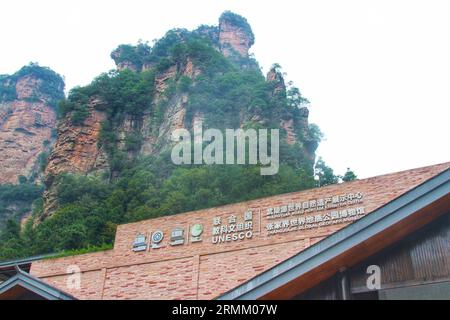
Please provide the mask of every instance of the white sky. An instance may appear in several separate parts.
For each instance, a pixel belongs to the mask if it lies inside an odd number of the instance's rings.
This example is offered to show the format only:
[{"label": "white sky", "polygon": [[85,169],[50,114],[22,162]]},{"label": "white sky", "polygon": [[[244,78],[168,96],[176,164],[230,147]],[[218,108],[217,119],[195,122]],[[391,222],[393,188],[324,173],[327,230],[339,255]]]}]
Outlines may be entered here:
[{"label": "white sky", "polygon": [[178,26],[192,29],[201,24],[217,24],[219,15],[227,9],[243,15],[250,23],[257,38],[252,51],[266,72],[273,62],[280,63],[287,75],[311,102],[310,120],[320,126],[326,136],[317,153],[338,173],[343,173],[350,166],[361,178],[406,169],[449,161],[450,111],[450,2],[445,0],[389,0],[364,1],[360,0],[259,1],[205,0],[122,1],[110,0],[3,0],[0,9],[0,73],[13,73],[28,62],[35,61],[65,76],[67,88],[88,84],[96,75],[115,67],[108,54],[121,43],[136,43],[138,39],[151,41],[164,35],[167,30]]}]

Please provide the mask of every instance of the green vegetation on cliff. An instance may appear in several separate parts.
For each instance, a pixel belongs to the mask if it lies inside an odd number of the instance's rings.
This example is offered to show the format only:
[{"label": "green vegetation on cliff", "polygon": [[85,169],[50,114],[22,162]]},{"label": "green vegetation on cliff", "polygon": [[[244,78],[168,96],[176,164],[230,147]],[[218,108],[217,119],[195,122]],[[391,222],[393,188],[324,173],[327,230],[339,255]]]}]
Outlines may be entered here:
[{"label": "green vegetation on cliff", "polygon": [[[118,180],[112,183],[99,178],[65,174],[58,177],[58,198],[60,207],[52,217],[43,221],[35,228],[28,227],[16,237],[16,242],[9,241],[0,244],[0,260],[18,256],[56,252],[112,243],[117,224],[135,221],[226,204],[314,187],[314,182],[311,173],[298,171],[286,165],[281,165],[279,174],[274,176],[261,176],[258,167],[250,166],[192,166],[174,167],[166,155],[158,158],[148,158],[139,162],[133,167],[124,171]],[[12,243],[15,247],[14,255],[8,248]],[[35,215],[40,213],[35,210]]]},{"label": "green vegetation on cliff", "polygon": [[[203,26],[192,32],[182,29],[173,29],[151,46],[141,42],[136,46],[120,45],[111,55],[117,64],[132,65],[132,70],[112,71],[99,76],[89,86],[73,88],[66,99],[60,103],[60,117],[71,121],[73,125],[81,126],[93,108],[106,113],[98,142],[108,155],[109,172],[84,176],[65,173],[54,178],[52,187],[56,188],[58,207],[51,217],[44,219],[42,201],[36,203],[33,216],[22,229],[13,221],[8,222],[0,244],[0,260],[23,256],[72,250],[83,250],[90,248],[109,248],[114,238],[115,228],[119,224],[195,210],[311,188],[317,185],[314,175],[314,153],[322,136],[317,126],[295,127],[296,143],[285,142],[287,134],[281,124],[285,120],[305,124],[301,106],[306,100],[297,88],[289,88],[287,94],[284,84],[266,81],[256,61],[252,57],[226,58],[218,49],[217,27]],[[144,116],[151,115],[151,129],[157,133],[170,104],[182,95],[187,95],[185,124],[189,130],[194,117],[200,114],[205,127],[221,129],[245,127],[281,129],[280,166],[278,174],[273,176],[260,176],[260,167],[247,165],[191,165],[175,166],[170,159],[170,150],[162,148],[152,156],[143,156],[140,151],[143,140],[141,127]],[[253,35],[246,19],[227,11],[220,18],[249,32],[253,42]],[[323,163],[318,175],[320,185],[339,182],[339,178]],[[154,98],[157,91],[156,77],[175,69],[156,103]],[[133,126],[123,138],[118,133],[125,119],[132,119]],[[188,62],[196,69],[189,74],[185,72]]]},{"label": "green vegetation on cliff", "polygon": [[20,183],[16,185],[10,184],[0,185],[0,235],[4,230],[9,219],[16,222],[24,215],[31,212],[33,202],[37,201],[41,198],[43,190],[43,186],[33,184],[27,181],[25,177],[21,176]]},{"label": "green vegetation on cliff", "polygon": [[250,44],[253,45],[254,43],[255,38],[250,25],[247,20],[247,19],[241,16],[230,11],[226,11],[221,15],[220,20],[223,21],[227,22],[237,27],[238,27],[244,31],[249,35],[251,42]]},{"label": "green vegetation on cliff", "polygon": [[63,91],[64,87],[64,81],[62,77],[48,67],[42,67],[35,63],[31,63],[28,65],[23,67],[17,72],[10,76],[6,75],[0,75],[0,102],[6,102],[15,100],[17,97],[16,87],[17,81],[25,77],[31,77],[41,81],[40,85],[35,88],[35,90],[30,97],[25,99],[31,102],[35,102],[44,98],[48,104],[53,107],[57,107],[59,101],[64,100],[64,95]]}]

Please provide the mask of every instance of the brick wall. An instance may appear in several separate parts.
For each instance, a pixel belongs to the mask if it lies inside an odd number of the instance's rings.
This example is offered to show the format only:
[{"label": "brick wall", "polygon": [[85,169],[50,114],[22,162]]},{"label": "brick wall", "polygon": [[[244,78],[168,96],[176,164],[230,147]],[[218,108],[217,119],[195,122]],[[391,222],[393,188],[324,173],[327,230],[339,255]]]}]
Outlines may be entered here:
[{"label": "brick wall", "polygon": [[[32,264],[31,273],[81,299],[212,299],[279,263],[345,226],[371,212],[432,177],[450,167],[450,162],[434,166],[410,170],[342,184],[282,195],[214,208],[170,216],[119,226],[117,230],[114,249],[109,251],[64,258],[38,261]],[[143,252],[132,252],[134,239],[139,234],[145,234],[150,245],[151,233],[157,230],[163,231],[164,237],[158,249],[150,248]],[[76,265],[81,271],[81,289],[67,288],[68,267]],[[251,238],[214,244],[214,232],[224,231],[225,226],[230,233],[223,233],[222,236],[243,235],[249,231],[253,232]],[[171,231],[176,228],[183,228],[185,244],[177,246],[169,244]],[[201,224],[204,228],[200,242],[191,242],[190,229],[194,224]],[[248,210],[252,212],[252,228],[240,233],[232,233],[242,223],[245,228],[245,214]],[[270,218],[278,209],[286,210],[285,217]],[[313,208],[299,209],[304,203]],[[341,198],[339,203],[332,204],[335,197]],[[341,206],[337,208],[316,205],[325,203],[329,206]],[[221,219],[221,225],[215,225],[217,218]],[[365,210],[356,214],[356,208]],[[276,230],[281,233],[272,234]]]}]

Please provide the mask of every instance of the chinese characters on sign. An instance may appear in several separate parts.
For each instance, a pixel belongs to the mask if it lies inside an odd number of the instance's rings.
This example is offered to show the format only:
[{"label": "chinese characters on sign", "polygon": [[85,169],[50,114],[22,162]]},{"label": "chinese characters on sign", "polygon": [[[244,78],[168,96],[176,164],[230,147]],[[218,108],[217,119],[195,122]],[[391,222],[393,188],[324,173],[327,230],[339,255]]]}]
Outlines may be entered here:
[{"label": "chinese characters on sign", "polygon": [[342,223],[351,221],[356,220],[365,214],[365,207],[359,207],[357,208],[347,209],[336,211],[331,211],[330,213],[322,214],[312,215],[291,219],[287,219],[279,221],[271,222],[266,225],[267,230],[269,235],[273,234],[314,228],[321,227],[329,225]]},{"label": "chinese characters on sign", "polygon": [[213,219],[212,238],[212,243],[217,244],[229,242],[234,241],[239,241],[247,239],[251,239],[253,236],[253,211],[249,210],[244,213],[242,218],[240,219],[234,214],[225,219],[221,217],[216,217]]},{"label": "chinese characters on sign", "polygon": [[267,208],[267,218],[270,219],[282,218],[287,216],[304,214],[331,209],[335,209],[338,208],[357,204],[362,203],[363,195],[360,191],[356,193],[351,193],[343,195],[339,195],[300,202],[287,204],[283,206],[277,207]]},{"label": "chinese characters on sign", "polygon": [[[266,216],[269,220],[281,219],[282,220],[270,221],[266,226],[266,230],[268,235],[315,228],[357,220],[365,214],[365,207],[360,207],[344,209],[346,207],[363,203],[363,194],[358,192],[306,201],[288,204],[280,207],[268,208]],[[323,212],[331,209],[335,209],[329,212]]]},{"label": "chinese characters on sign", "polygon": [[[360,192],[343,194],[286,204],[281,206],[267,208],[263,211],[250,209],[241,214],[231,214],[227,216],[217,216],[213,218],[210,225],[211,229],[211,241],[214,245],[248,240],[254,238],[254,233],[265,232],[269,236],[277,234],[323,227],[355,221],[366,214],[366,210],[363,204],[364,195]],[[187,227],[188,232],[186,237],[185,229],[180,227],[173,228],[170,233],[170,239],[165,240],[163,231],[159,230],[155,231],[151,234],[149,246],[145,234],[137,234],[133,244],[133,251],[137,252],[149,249],[158,249],[169,245],[173,247],[202,242],[204,231],[204,224],[197,223]],[[261,219],[266,220],[265,226],[261,226]],[[258,223],[256,229],[254,224],[255,218]]]}]

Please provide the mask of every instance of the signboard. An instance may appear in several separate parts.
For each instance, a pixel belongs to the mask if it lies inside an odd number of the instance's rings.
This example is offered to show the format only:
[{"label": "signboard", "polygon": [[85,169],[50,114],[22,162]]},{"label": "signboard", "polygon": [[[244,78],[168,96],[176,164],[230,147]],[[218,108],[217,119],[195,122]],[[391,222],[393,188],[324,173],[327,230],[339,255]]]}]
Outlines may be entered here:
[{"label": "signboard", "polygon": [[[323,227],[331,225],[349,222],[356,220],[365,215],[365,208],[361,205],[363,201],[363,194],[359,192],[340,195],[336,195],[294,203],[290,203],[282,206],[268,208],[266,212],[266,217],[268,221],[265,227],[268,236],[276,234]],[[349,207],[359,205],[356,207]]]},{"label": "signboard", "polygon": [[148,247],[155,250],[164,247],[164,241],[171,246],[182,246],[202,242],[205,226],[211,231],[209,243],[215,246],[238,242],[249,241],[255,238],[255,234],[261,237],[269,237],[275,235],[323,227],[338,224],[351,222],[360,218],[366,214],[366,210],[363,204],[364,195],[360,192],[355,192],[293,202],[266,208],[250,209],[240,213],[234,213],[224,216],[215,216],[206,224],[197,223],[187,227],[187,239],[184,228],[177,226],[167,231],[170,235],[169,240],[164,240],[164,232],[160,230],[152,231],[149,246],[146,241],[146,237],[142,234],[137,235],[133,244],[133,252],[146,251]]}]

